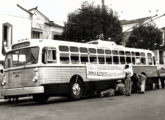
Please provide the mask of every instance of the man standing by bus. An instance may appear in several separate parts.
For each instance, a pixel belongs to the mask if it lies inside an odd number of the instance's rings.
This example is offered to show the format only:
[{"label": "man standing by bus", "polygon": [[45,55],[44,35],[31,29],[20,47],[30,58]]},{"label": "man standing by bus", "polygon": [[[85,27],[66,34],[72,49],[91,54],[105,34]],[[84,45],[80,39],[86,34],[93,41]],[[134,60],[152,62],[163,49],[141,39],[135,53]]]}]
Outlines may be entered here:
[{"label": "man standing by bus", "polygon": [[133,71],[131,65],[127,65],[129,64],[125,65],[125,94],[126,96],[130,96],[131,94],[131,89],[132,91],[131,86],[132,88],[131,78],[133,75]]},{"label": "man standing by bus", "polygon": [[137,73],[134,75],[135,79],[137,79],[139,83],[140,87],[140,93],[144,94],[145,92],[145,86],[146,80],[147,78],[145,73],[143,72],[141,73]]}]

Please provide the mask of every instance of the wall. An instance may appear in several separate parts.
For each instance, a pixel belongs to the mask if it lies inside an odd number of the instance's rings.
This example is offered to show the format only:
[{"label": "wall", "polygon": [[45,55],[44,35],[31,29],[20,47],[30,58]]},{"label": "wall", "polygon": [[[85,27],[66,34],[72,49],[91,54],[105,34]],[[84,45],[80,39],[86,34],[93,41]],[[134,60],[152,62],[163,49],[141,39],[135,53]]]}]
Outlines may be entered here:
[{"label": "wall", "polygon": [[15,4],[14,6],[9,8],[7,6],[6,9],[7,9],[6,11],[4,7],[2,12],[1,10],[0,13],[0,61],[4,60],[4,57],[2,53],[2,46],[4,42],[3,41],[3,26],[4,24],[8,24],[11,25],[11,32],[10,36],[11,38],[9,42],[8,40],[9,46],[7,47],[10,47],[12,43],[15,43],[19,41],[19,40],[26,39],[30,39],[31,37],[31,21],[30,14],[16,6]]}]

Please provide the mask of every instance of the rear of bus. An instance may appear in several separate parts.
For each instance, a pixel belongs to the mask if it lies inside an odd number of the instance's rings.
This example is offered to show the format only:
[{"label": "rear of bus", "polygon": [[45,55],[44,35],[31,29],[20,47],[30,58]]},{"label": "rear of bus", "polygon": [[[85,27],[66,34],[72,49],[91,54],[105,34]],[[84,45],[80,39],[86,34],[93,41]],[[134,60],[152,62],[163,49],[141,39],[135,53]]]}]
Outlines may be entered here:
[{"label": "rear of bus", "polygon": [[4,67],[5,69],[5,76],[3,82],[1,83],[3,87],[3,89],[1,92],[2,96],[6,97],[4,98],[9,98],[22,96],[36,94],[45,92],[44,91],[44,89],[41,85],[40,87],[40,83],[38,80],[38,65],[40,53],[40,48],[37,46],[30,46],[30,42],[21,42],[23,43],[13,45],[12,48],[13,49],[6,54],[6,55]]}]

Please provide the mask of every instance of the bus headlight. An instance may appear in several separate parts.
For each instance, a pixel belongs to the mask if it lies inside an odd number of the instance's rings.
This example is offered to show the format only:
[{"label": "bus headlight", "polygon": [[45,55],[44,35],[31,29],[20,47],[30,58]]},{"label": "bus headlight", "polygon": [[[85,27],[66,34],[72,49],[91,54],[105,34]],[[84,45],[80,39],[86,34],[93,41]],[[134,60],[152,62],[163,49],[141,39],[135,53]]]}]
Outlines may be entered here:
[{"label": "bus headlight", "polygon": [[36,83],[38,80],[38,68],[35,68],[34,71],[34,73],[35,71],[34,76],[32,81]]},{"label": "bus headlight", "polygon": [[3,86],[7,85],[6,84],[6,81],[4,81],[0,84]]},{"label": "bus headlight", "polygon": [[32,81],[35,82],[37,82],[38,81],[38,77],[36,76],[35,75]]}]

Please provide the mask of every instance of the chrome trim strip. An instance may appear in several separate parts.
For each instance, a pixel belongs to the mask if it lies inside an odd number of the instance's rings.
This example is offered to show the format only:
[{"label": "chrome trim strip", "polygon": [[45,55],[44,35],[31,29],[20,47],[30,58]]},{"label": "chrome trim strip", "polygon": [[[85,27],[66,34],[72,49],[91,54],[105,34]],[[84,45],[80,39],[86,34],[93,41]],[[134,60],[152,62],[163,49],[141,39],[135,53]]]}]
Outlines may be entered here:
[{"label": "chrome trim strip", "polygon": [[10,96],[23,95],[27,95],[40,93],[44,93],[44,87],[42,86],[38,86],[34,87],[26,87],[20,88],[6,89],[1,90],[1,95],[4,96]]}]

